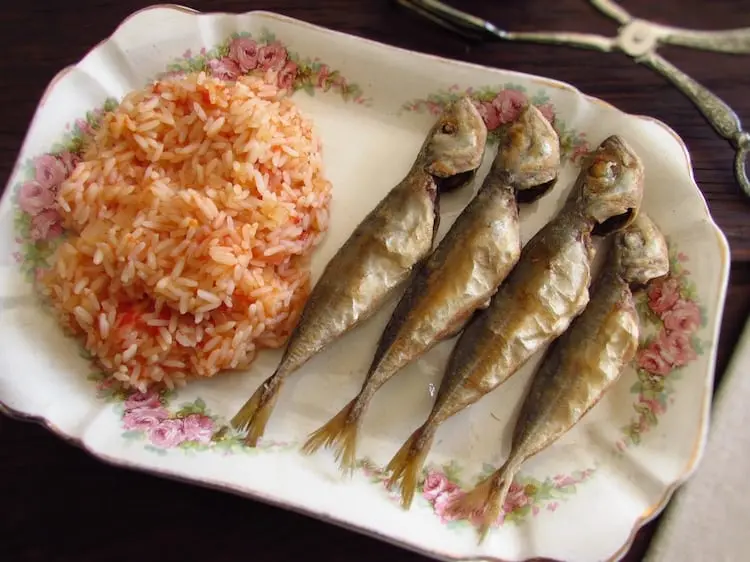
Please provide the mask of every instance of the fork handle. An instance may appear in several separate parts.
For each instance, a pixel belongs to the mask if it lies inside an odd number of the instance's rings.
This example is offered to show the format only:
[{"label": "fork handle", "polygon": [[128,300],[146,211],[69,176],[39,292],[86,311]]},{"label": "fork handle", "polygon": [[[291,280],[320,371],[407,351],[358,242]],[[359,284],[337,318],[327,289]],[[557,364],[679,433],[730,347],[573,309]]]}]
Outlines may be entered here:
[{"label": "fork handle", "polygon": [[496,27],[492,23],[452,7],[438,0],[396,0],[396,3],[426,18],[443,27],[468,39],[477,41],[502,39],[505,33]]},{"label": "fork handle", "polygon": [[636,59],[639,62],[657,71],[669,80],[687,96],[699,109],[718,133],[727,140],[732,141],[741,133],[742,129],[740,120],[736,113],[720,98],[656,53],[652,51]]},{"label": "fork handle", "polygon": [[659,26],[664,33],[660,40],[665,43],[681,46],[732,54],[750,54],[750,28],[743,28],[721,31],[705,31],[689,30],[668,26]]},{"label": "fork handle", "polygon": [[718,134],[732,143],[736,150],[735,167],[735,174],[738,182],[746,195],[750,196],[750,181],[747,176],[746,165],[747,156],[750,149],[750,134],[742,130],[742,125],[738,116],[724,101],[655,52],[651,51],[635,60],[657,71],[669,80],[689,98],[703,114]]},{"label": "fork handle", "polygon": [[605,15],[613,19],[622,25],[629,23],[633,19],[631,15],[614,1],[612,0],[589,0],[594,7]]}]

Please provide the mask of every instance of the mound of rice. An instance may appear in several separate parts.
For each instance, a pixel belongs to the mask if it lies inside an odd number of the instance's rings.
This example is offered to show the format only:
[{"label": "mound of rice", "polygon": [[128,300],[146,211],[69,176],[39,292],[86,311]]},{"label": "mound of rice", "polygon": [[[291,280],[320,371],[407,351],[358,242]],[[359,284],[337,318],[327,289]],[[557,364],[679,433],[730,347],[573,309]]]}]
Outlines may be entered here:
[{"label": "mound of rice", "polygon": [[324,174],[321,147],[311,125],[288,97],[262,77],[243,77],[231,83],[201,73],[167,79],[127,95],[115,111],[105,114],[100,127],[86,147],[81,161],[59,190],[58,202],[69,237],[57,251],[53,267],[42,277],[42,288],[66,328],[85,338],[85,346],[111,374],[126,385],[142,390],[159,381],[172,388],[192,375],[210,377],[223,369],[247,367],[258,349],[281,347],[296,323],[310,288],[309,255],[327,229],[331,186]]}]

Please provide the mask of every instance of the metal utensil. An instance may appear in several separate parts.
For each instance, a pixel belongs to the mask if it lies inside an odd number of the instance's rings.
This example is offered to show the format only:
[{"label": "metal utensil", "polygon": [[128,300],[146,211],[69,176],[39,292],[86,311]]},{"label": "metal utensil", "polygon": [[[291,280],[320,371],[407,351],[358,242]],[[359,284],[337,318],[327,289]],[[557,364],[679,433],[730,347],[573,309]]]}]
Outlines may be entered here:
[{"label": "metal utensil", "polygon": [[723,31],[698,31],[657,24],[631,16],[628,12],[611,0],[589,0],[594,7],[620,24],[617,37],[612,38],[588,33],[558,32],[513,32],[501,29],[490,22],[451,7],[437,0],[396,0],[399,4],[440,25],[471,40],[486,41],[491,40],[532,42],[563,45],[607,52],[619,51],[628,55],[638,63],[643,64],[657,71],[669,80],[693,102],[720,136],[728,140],[736,150],[734,166],[735,175],[745,195],[750,197],[750,183],[747,170],[747,158],[750,151],[750,133],[743,129],[740,119],[728,104],[661,56],[656,51],[660,44],[671,44],[686,47],[732,54],[750,54],[750,27]]}]

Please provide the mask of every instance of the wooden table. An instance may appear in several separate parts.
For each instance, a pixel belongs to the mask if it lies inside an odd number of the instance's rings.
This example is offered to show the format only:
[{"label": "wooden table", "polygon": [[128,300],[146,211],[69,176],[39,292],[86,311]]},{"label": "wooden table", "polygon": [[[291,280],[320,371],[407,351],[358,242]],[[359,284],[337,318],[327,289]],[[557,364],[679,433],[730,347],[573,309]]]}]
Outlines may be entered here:
[{"label": "wooden table", "polygon": [[[298,562],[318,552],[328,561],[375,560],[417,561],[425,558],[333,526],[244,499],[104,465],[37,426],[4,419],[0,417],[0,496],[2,500],[0,558],[7,561],[72,560],[83,562],[191,560],[234,561],[244,559]],[[231,0],[191,1],[195,9],[239,12],[256,9],[275,11],[319,25],[411,49],[492,66],[539,74],[566,81],[631,113],[647,114],[669,123],[686,142],[692,155],[696,179],[707,199],[713,216],[729,238],[732,254],[731,278],[718,353],[717,376],[722,375],[750,306],[750,202],[740,195],[731,171],[733,152],[727,142],[718,137],[688,100],[658,75],[619,54],[605,54],[559,47],[512,44],[473,47],[398,8],[387,0],[269,0],[262,2]],[[64,66],[77,61],[131,12],[150,4],[146,0],[26,0],[9,4],[0,17],[1,75],[0,180],[5,184],[40,95],[52,76]],[[500,0],[493,2],[464,0],[456,5],[516,30],[567,30],[615,33],[615,26],[582,0]],[[663,47],[661,53],[727,101],[750,126],[750,58]],[[750,26],[750,0],[665,0],[661,2],[635,0],[622,2],[631,13],[658,22],[704,29]],[[658,520],[641,531],[626,560],[641,560]]]}]

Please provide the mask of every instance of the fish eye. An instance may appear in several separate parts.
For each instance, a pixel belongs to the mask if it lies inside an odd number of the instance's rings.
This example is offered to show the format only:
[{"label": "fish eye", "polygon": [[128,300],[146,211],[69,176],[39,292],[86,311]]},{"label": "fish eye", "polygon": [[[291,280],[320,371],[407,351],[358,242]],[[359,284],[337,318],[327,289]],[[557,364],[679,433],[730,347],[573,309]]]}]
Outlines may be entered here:
[{"label": "fish eye", "polygon": [[619,171],[617,163],[611,160],[601,159],[592,164],[590,168],[590,176],[600,179],[612,179],[616,177]]},{"label": "fish eye", "polygon": [[456,131],[456,127],[453,123],[449,122],[444,122],[441,128],[442,133],[450,135],[455,133]]}]

